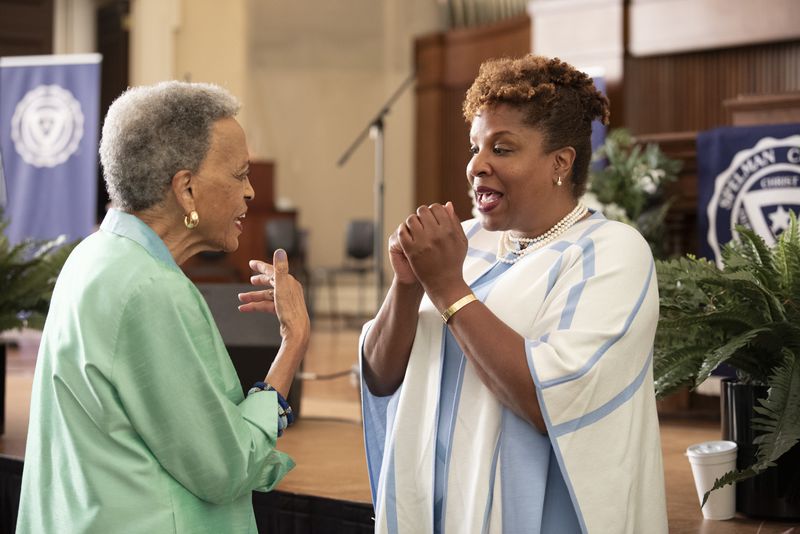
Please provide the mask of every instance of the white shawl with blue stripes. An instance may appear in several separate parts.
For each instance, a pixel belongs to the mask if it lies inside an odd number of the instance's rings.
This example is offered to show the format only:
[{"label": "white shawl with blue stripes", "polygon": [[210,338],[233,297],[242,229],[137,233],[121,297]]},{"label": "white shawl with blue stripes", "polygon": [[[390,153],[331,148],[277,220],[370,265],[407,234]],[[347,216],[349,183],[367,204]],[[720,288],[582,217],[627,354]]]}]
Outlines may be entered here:
[{"label": "white shawl with blue stripes", "polygon": [[[633,228],[595,214],[570,228],[557,242],[528,255],[497,278],[483,303],[499,318],[524,338],[527,358],[555,457],[583,532],[622,533],[667,532],[662,459],[652,377],[652,347],[658,315],[658,295],[654,265],[648,245]],[[365,437],[376,515],[376,532],[398,534],[430,532],[433,521],[433,493],[442,347],[444,328],[439,314],[426,296],[421,305],[417,330],[403,384],[391,397],[373,397],[362,384]],[[532,439],[502,440],[511,412],[502,406],[466,363],[461,381],[447,476],[446,532],[468,533],[537,532],[538,526],[520,524],[512,507],[503,507],[502,458],[535,453]],[[493,266],[500,233],[484,231],[476,219],[462,223],[470,243],[464,267],[464,279],[470,284]],[[523,483],[522,491],[535,493],[545,482],[525,479],[524,473],[513,473]],[[499,456],[500,447],[515,450]]]}]

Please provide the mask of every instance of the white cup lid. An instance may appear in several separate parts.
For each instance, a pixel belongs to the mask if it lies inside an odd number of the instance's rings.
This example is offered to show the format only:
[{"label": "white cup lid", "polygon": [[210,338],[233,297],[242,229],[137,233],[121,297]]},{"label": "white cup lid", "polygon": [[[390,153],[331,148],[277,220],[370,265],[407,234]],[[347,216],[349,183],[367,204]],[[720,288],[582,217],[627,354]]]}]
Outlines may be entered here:
[{"label": "white cup lid", "polygon": [[737,445],[735,442],[722,440],[716,440],[699,443],[689,446],[686,451],[686,456],[695,456],[710,457],[728,454],[737,450]]}]

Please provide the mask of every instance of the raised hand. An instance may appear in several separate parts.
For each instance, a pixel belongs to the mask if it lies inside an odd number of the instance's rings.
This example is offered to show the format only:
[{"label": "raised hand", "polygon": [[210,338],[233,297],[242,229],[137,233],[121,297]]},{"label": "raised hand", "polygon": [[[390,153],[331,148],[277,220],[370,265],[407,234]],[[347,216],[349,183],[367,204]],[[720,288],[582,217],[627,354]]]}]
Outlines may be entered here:
[{"label": "raised hand", "polygon": [[251,284],[267,286],[266,289],[239,294],[238,298],[243,304],[239,306],[239,310],[245,312],[259,311],[275,314],[280,322],[281,334],[283,338],[295,334],[307,337],[310,327],[310,323],[301,285],[289,272],[285,250],[279,249],[274,254],[272,265],[258,260],[251,260],[249,266],[258,274],[251,276]]}]

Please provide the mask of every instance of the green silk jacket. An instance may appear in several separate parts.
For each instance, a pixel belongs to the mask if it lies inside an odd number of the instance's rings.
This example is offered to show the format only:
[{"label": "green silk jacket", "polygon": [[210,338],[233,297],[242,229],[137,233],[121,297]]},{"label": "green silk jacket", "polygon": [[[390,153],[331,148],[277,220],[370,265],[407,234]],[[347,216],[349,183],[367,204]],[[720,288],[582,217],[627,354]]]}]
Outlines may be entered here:
[{"label": "green silk jacket", "polygon": [[256,533],[251,491],[268,491],[295,465],[288,456],[276,450],[278,405],[275,392],[257,392],[245,398],[234,368],[203,297],[176,264],[166,246],[150,227],[132,215],[111,209],[97,232],[84,240],[70,256],[59,277],[42,337],[35,371],[17,533]]}]

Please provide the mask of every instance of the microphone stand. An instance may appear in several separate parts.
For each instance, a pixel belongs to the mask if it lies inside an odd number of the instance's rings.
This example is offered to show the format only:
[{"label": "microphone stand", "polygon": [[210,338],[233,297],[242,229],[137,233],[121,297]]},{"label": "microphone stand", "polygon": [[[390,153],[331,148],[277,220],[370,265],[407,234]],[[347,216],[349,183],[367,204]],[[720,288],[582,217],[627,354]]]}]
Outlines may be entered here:
[{"label": "microphone stand", "polygon": [[359,134],[349,147],[342,155],[337,162],[337,166],[342,167],[358,147],[368,135],[375,141],[374,177],[374,193],[375,215],[373,253],[375,260],[376,283],[377,289],[377,310],[382,305],[384,286],[383,253],[384,186],[384,118],[390,111],[392,106],[405,90],[415,79],[415,75],[413,71],[397,89],[381,108],[375,116]]}]

